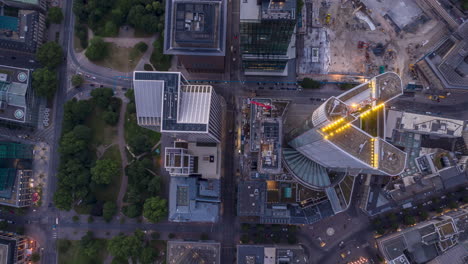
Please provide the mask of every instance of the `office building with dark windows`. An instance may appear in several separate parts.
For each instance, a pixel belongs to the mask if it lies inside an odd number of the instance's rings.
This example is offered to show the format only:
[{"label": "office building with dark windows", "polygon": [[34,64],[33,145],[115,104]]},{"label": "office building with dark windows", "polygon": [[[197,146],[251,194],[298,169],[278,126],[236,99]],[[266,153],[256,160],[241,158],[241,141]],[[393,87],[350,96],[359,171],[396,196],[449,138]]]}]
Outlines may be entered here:
[{"label": "office building with dark windows", "polygon": [[187,0],[172,0],[166,2],[166,23],[164,49],[164,54],[176,55],[183,66],[190,72],[224,72],[224,59],[226,46],[227,0],[205,0],[201,1]]},{"label": "office building with dark windows", "polygon": [[31,180],[33,175],[32,170],[33,149],[32,145],[21,144],[12,142],[0,142],[0,205],[15,207],[24,207],[32,205],[33,192],[31,185]]},{"label": "office building with dark windows", "polygon": [[288,71],[288,65],[295,56],[295,37],[294,35],[296,23],[296,1],[292,0],[274,1],[276,0],[242,0],[240,11],[240,34],[242,65],[246,75],[265,75],[286,76]]}]

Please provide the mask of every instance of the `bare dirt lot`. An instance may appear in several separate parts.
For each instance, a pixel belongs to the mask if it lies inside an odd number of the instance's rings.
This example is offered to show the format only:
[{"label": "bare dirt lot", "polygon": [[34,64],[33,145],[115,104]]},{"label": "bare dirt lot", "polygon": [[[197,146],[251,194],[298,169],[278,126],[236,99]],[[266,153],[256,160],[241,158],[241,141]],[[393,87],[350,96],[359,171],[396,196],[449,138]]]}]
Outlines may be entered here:
[{"label": "bare dirt lot", "polygon": [[[417,4],[418,0],[395,0],[389,1],[369,0],[355,1],[329,0],[327,5],[321,0],[311,1],[318,9],[305,6],[307,12],[315,13],[307,17],[315,20],[315,28],[309,28],[302,30],[306,33],[298,38],[303,43],[298,55],[299,75],[329,74],[374,76],[383,70],[397,72],[402,76],[404,83],[412,80],[409,70],[409,65],[414,63],[425,54],[449,32],[444,23],[440,21],[425,9]],[[320,52],[319,62],[311,63],[309,59],[311,46],[319,48]],[[326,33],[326,37],[317,38],[317,24],[321,25]],[[306,22],[305,26],[312,25]]]}]

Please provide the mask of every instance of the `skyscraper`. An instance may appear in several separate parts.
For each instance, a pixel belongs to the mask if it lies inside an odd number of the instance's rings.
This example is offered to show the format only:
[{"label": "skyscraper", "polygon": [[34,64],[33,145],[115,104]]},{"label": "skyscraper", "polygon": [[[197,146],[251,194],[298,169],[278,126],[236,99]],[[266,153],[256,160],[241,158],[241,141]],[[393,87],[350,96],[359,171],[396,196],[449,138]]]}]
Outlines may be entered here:
[{"label": "skyscraper", "polygon": [[296,22],[296,0],[242,0],[240,12],[240,33],[242,64],[246,75],[287,75],[287,66],[290,59],[295,58],[295,47],[294,49],[295,38],[294,34]]},{"label": "skyscraper", "polygon": [[177,55],[180,61],[189,72],[223,72],[226,41],[227,5],[227,0],[170,0],[166,2],[166,6],[164,50],[165,54]]},{"label": "skyscraper", "polygon": [[403,90],[401,80],[397,74],[389,72],[379,75],[360,85],[336,97],[331,97],[312,113],[302,126],[292,131],[288,136],[288,144],[290,148],[284,151],[285,165],[301,181],[309,185],[320,186],[333,185],[332,181],[326,177],[326,171],[368,173],[393,176],[399,174],[404,170],[406,162],[406,153],[385,141],[384,129],[385,103],[402,94]]},{"label": "skyscraper", "polygon": [[158,72],[134,71],[133,81],[137,114],[137,121],[140,126],[171,135],[177,138],[193,142],[220,142],[221,136],[221,108],[220,99],[211,85],[190,85],[180,72]]}]

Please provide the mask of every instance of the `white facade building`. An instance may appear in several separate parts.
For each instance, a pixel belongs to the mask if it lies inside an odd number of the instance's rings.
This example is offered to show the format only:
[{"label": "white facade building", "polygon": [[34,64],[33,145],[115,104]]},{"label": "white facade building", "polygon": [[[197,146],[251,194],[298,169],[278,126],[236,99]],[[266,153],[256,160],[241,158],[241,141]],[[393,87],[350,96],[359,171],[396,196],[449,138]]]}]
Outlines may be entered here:
[{"label": "white facade building", "polygon": [[171,135],[175,138],[182,139],[191,142],[196,142],[219,143],[221,138],[222,121],[221,120],[221,105],[219,96],[216,94],[212,86],[206,85],[190,85],[180,72],[143,72],[135,71],[133,78],[138,124],[143,127]]}]

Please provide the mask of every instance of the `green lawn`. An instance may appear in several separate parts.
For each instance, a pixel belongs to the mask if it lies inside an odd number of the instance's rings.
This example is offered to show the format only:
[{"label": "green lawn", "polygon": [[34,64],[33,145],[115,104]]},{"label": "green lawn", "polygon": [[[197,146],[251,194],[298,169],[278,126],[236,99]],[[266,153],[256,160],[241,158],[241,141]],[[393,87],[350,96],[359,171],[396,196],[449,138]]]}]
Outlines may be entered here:
[{"label": "green lawn", "polygon": [[[108,254],[106,248],[106,240],[102,239],[99,239],[100,245],[99,255],[95,258],[91,258],[84,254],[80,249],[79,245],[80,241],[70,241],[71,245],[65,253],[59,252],[58,259],[58,264],[97,264],[104,263],[105,258]],[[63,241],[62,239],[58,242]]]},{"label": "green lawn", "polygon": [[108,56],[102,60],[94,62],[96,64],[103,67],[107,67],[123,72],[128,72],[133,71],[136,66],[141,58],[143,54],[141,53],[135,54],[132,47],[119,47],[113,43],[109,43]]},{"label": "green lawn", "polygon": [[113,141],[117,134],[117,127],[113,127],[106,124],[102,117],[104,111],[98,107],[94,107],[94,113],[86,121],[86,125],[91,128],[92,132],[92,138],[90,143],[95,150],[99,145],[110,145]]},{"label": "green lawn", "polygon": [[[121,178],[121,173],[117,174],[119,175],[115,175],[115,177],[109,185],[101,185],[96,188],[95,193],[97,200],[106,201],[112,201],[116,202],[120,188]],[[118,166],[121,167],[121,160],[120,153],[119,149],[117,145],[114,145],[109,148],[105,152],[102,157],[102,159],[110,159],[118,162]]]},{"label": "green lawn", "polygon": [[136,114],[132,114],[126,113],[125,124],[125,140],[128,142],[130,138],[133,138],[138,136],[145,135],[150,139],[151,146],[154,146],[160,140],[161,134],[157,132],[138,126],[136,119]]}]

